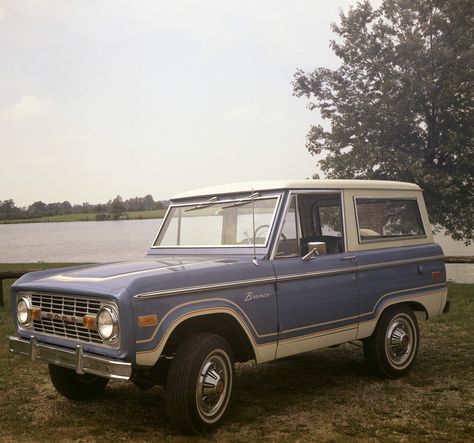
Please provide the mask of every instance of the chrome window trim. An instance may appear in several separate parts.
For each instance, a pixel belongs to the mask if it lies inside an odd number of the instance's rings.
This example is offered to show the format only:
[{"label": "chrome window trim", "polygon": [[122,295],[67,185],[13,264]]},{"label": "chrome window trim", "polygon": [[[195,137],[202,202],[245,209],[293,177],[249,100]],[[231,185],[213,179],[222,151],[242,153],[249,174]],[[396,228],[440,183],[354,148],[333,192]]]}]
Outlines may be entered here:
[{"label": "chrome window trim", "polygon": [[347,227],[346,210],[345,199],[344,190],[341,190],[341,207],[342,229],[344,249],[343,253],[347,253],[348,251],[348,242],[347,237],[348,239]]},{"label": "chrome window trim", "polygon": [[[253,248],[253,244],[249,244],[213,245],[178,245],[154,246],[163,229],[169,213],[173,208],[191,206],[196,206],[202,204],[207,204],[208,200],[200,200],[189,203],[177,204],[172,204],[169,206],[161,225],[149,249],[157,250],[176,249],[205,249],[228,248]],[[275,228],[275,220],[281,203],[282,193],[272,194],[257,197],[253,200],[257,200],[276,199],[276,203],[273,212],[267,236],[264,244],[255,245],[256,249],[261,250],[268,248],[272,232]],[[211,204],[230,203],[236,203],[245,199],[238,198],[213,201]],[[252,200],[253,199],[248,199],[250,203]]]},{"label": "chrome window trim", "polygon": [[[418,239],[427,238],[426,232],[420,207],[417,197],[385,197],[380,195],[378,196],[353,196],[353,201],[355,213],[356,220],[356,224],[358,243],[361,244],[384,242],[398,241],[403,240],[414,240]],[[410,236],[406,235],[388,238],[382,237],[371,239],[366,239],[362,240],[360,234],[359,216],[357,206],[357,199],[362,200],[388,200],[411,201],[416,201],[417,204],[418,214],[424,234],[420,235],[421,234]]]},{"label": "chrome window trim", "polygon": [[173,206],[171,203],[168,207],[166,212],[163,218],[160,226],[150,247],[151,248],[155,248],[153,245],[155,244],[161,232],[169,214]]},{"label": "chrome window trim", "polygon": [[296,192],[294,193],[295,197],[295,210],[296,214],[297,234],[297,243],[298,255],[301,259],[301,246],[300,241],[302,233],[301,224],[301,219],[300,217],[298,207],[299,209],[299,200],[298,193]]},{"label": "chrome window trim", "polygon": [[[278,259],[282,258],[295,258],[300,257],[299,238],[299,221],[298,210],[297,194],[292,191],[290,191],[282,213],[283,214],[277,228],[274,244],[270,256],[270,260]],[[279,246],[280,240],[281,235],[286,217],[293,198],[295,198],[296,232],[298,249],[298,256],[276,257],[276,255]]]},{"label": "chrome window trim", "polygon": [[[35,330],[33,320],[28,328],[23,327],[18,323],[18,330],[24,332],[40,337],[49,337],[73,343],[80,343],[89,346],[115,350],[120,350],[121,340],[120,332],[116,341],[112,343],[111,342],[107,343],[101,338],[105,343],[101,343],[91,342],[75,338],[71,338],[54,334],[47,333]],[[117,313],[119,328],[120,326],[120,314],[118,306],[114,301],[104,298],[97,298],[85,296],[78,296],[74,294],[56,293],[51,293],[43,291],[22,291],[17,294],[17,299],[22,296],[28,297],[32,304],[31,297],[34,295],[57,296],[62,296],[83,299],[90,299],[97,300],[100,304],[99,310],[103,307],[109,305],[114,307]],[[32,307],[36,307],[33,304]]]}]

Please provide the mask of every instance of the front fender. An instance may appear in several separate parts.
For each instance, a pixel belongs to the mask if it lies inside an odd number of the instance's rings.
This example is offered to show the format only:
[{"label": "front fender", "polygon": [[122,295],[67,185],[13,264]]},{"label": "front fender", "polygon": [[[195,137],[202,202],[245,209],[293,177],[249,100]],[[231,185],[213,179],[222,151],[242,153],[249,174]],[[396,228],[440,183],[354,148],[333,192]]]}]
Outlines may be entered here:
[{"label": "front fender", "polygon": [[[277,345],[277,331],[265,332],[255,324],[242,306],[238,303],[224,296],[211,295],[200,299],[188,300],[176,305],[164,314],[148,337],[137,340],[136,344],[137,348],[136,361],[137,365],[150,366],[155,364],[162,353],[167,341],[175,329],[184,322],[192,318],[217,314],[223,314],[231,316],[240,326],[252,347],[258,363],[274,359]],[[274,292],[268,299],[258,301],[270,308],[267,312],[272,312],[271,306],[276,306],[276,300]]]}]

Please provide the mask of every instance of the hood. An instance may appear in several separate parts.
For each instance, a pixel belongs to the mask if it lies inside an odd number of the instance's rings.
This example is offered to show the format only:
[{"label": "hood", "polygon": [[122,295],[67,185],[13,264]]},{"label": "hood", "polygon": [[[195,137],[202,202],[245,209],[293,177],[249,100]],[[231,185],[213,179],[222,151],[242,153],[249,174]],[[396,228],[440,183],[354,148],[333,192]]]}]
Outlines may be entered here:
[{"label": "hood", "polygon": [[200,257],[162,257],[155,259],[147,259],[140,261],[123,262],[56,269],[26,274],[14,284],[16,290],[30,290],[85,294],[111,295],[116,297],[125,292],[131,296],[137,293],[212,283],[225,281],[229,278],[244,277],[248,270],[254,268],[256,274],[260,274],[258,267],[254,266],[248,257],[218,257],[214,256]]},{"label": "hood", "polygon": [[154,275],[171,272],[182,272],[188,270],[192,267],[201,267],[220,261],[215,259],[210,260],[203,258],[181,258],[166,257],[161,259],[101,264],[85,268],[68,270],[67,268],[62,272],[46,277],[50,280],[65,282],[93,282],[122,281],[132,279],[138,276]]}]

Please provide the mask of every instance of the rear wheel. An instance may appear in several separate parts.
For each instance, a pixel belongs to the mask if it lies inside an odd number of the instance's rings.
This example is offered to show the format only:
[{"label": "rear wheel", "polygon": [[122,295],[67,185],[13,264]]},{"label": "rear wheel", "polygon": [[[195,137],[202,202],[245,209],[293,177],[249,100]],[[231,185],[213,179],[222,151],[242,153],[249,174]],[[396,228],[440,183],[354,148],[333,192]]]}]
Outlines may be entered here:
[{"label": "rear wheel", "polygon": [[69,399],[76,400],[85,400],[100,395],[104,390],[108,383],[109,379],[89,374],[77,374],[74,370],[50,364],[49,365],[49,372],[52,383],[57,391],[62,395]]},{"label": "rear wheel", "polygon": [[199,333],[191,336],[183,342],[176,353],[169,371],[167,383],[167,408],[171,419],[182,433],[195,434],[217,427],[225,413],[231,397],[234,373],[232,352],[226,340],[220,336],[209,333]]},{"label": "rear wheel", "polygon": [[419,345],[419,330],[417,320],[413,312],[409,307],[402,305],[396,305],[387,309],[382,315],[372,336],[364,341],[364,355],[368,363],[377,374],[393,379],[399,378],[407,374],[414,365]]}]

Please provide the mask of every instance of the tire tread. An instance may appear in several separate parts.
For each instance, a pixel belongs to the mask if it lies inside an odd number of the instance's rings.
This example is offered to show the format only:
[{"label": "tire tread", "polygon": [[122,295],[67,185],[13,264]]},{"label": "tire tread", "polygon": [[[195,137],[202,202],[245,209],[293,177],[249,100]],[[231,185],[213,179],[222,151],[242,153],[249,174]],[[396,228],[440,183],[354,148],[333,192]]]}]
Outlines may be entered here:
[{"label": "tire tread", "polygon": [[[231,349],[225,340],[221,337],[214,334],[201,332],[193,335],[185,340],[178,349],[171,364],[166,385],[166,404],[169,416],[171,420],[182,433],[189,434],[196,434],[213,428],[218,423],[210,424],[204,424],[192,413],[193,409],[191,405],[195,400],[195,384],[196,382],[194,374],[200,368],[202,359],[214,348],[218,347],[224,349],[228,354],[232,362],[233,362]],[[233,371],[233,363],[231,370]]]},{"label": "tire tread", "polygon": [[90,398],[99,396],[103,392],[109,381],[109,379],[97,376],[90,376],[96,378],[87,382],[81,381],[81,375],[76,374],[74,370],[51,364],[49,364],[49,373],[52,384],[59,393],[65,397],[72,400],[86,400]]},{"label": "tire tread", "polygon": [[[411,369],[415,362],[420,340],[419,329],[417,320],[411,308],[405,305],[395,305],[386,309],[382,314],[372,335],[363,341],[363,351],[365,359],[372,371],[378,376],[391,379],[397,379],[406,375]],[[410,364],[405,368],[401,370],[396,370],[386,361],[385,354],[385,331],[393,317],[400,313],[405,313],[411,318],[415,327],[415,332],[417,337],[415,354]]]}]

